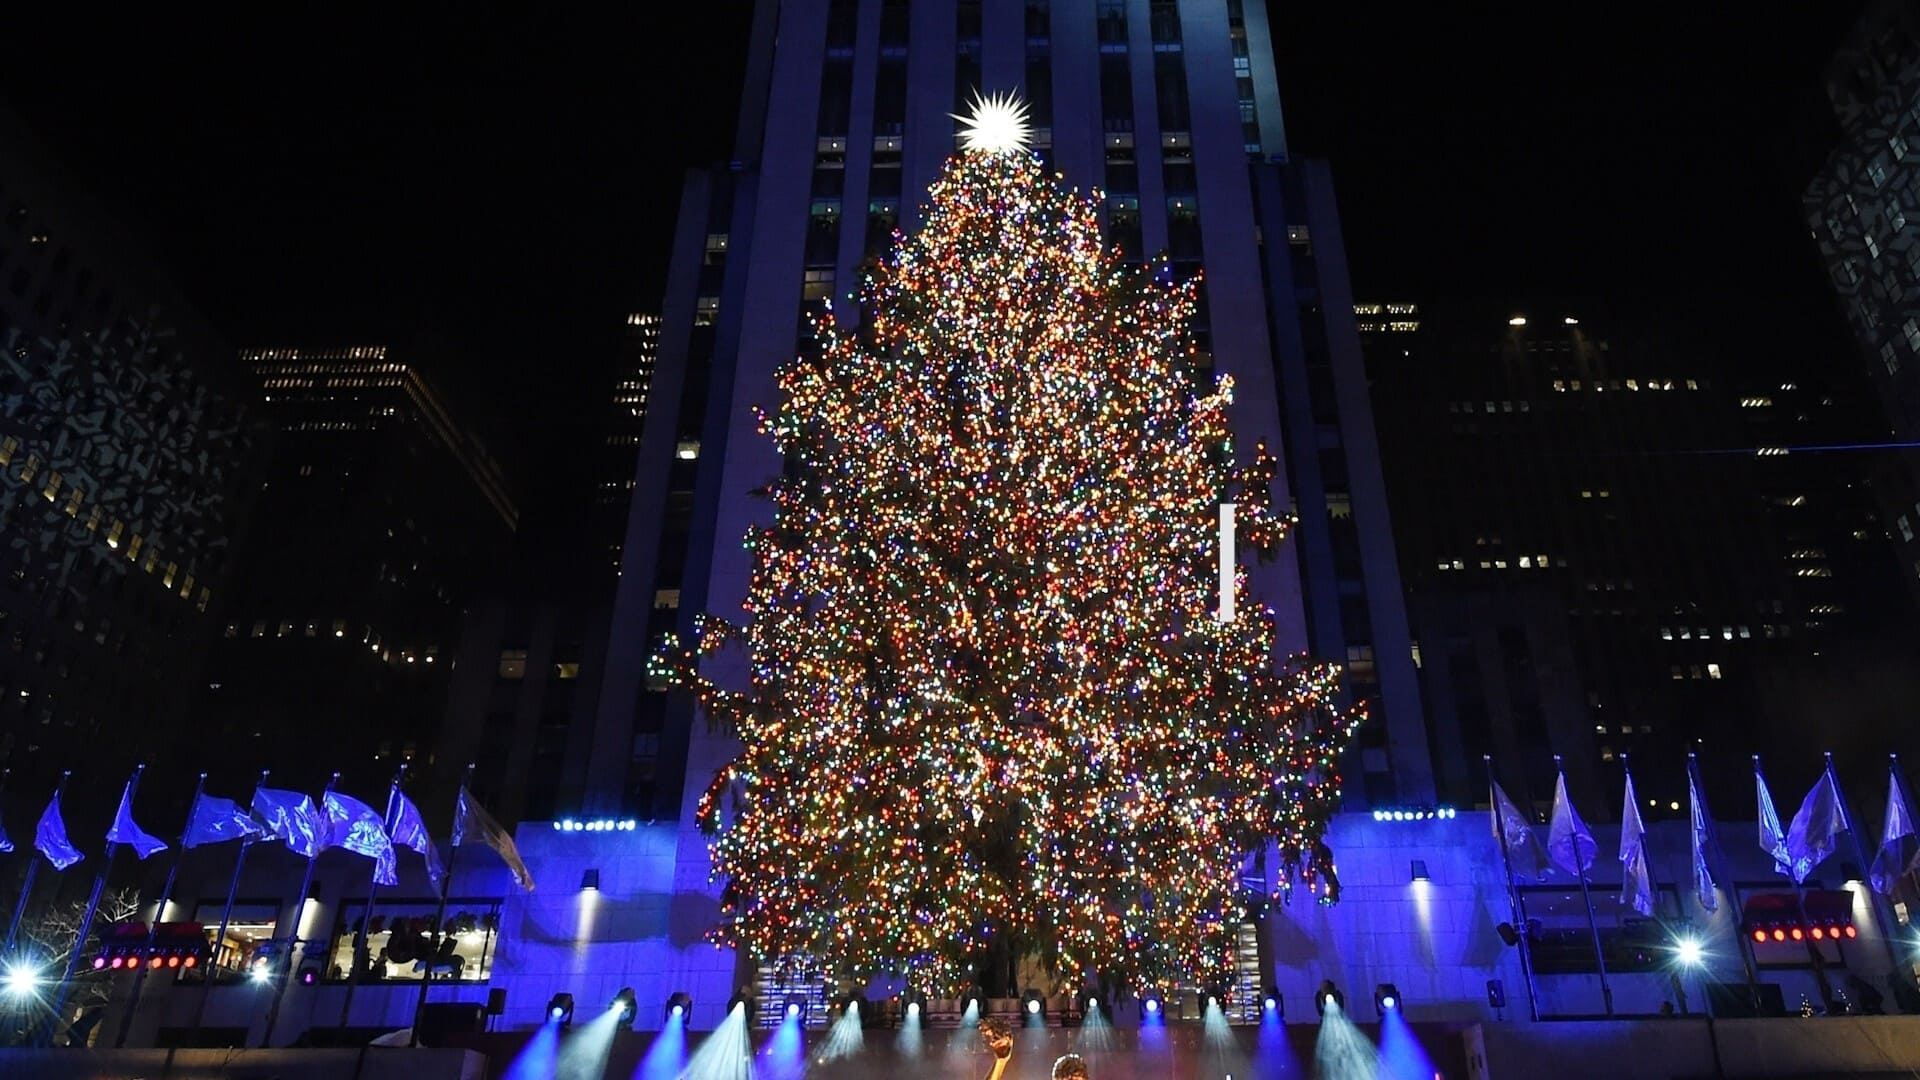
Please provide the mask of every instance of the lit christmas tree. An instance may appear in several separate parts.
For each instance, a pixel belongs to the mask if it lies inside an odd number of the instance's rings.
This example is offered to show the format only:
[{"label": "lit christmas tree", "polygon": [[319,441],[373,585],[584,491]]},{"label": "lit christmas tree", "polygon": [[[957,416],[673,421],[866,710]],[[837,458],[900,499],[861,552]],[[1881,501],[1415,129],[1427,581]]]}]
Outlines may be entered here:
[{"label": "lit christmas tree", "polygon": [[[1095,202],[1065,188],[1022,144],[1018,107],[989,101],[974,116],[972,141],[935,182],[923,225],[867,272],[858,329],[823,320],[823,354],[783,368],[781,409],[762,421],[790,466],[769,488],[775,520],[746,540],[755,560],[743,624],[704,617],[694,648],[663,653],[657,673],[688,689],[745,744],[700,803],[729,918],[716,939],[766,959],[801,957],[847,974],[894,972],[937,994],[960,986],[996,934],[1041,959],[1063,987],[1098,975],[1131,987],[1206,982],[1229,970],[1245,854],[1277,842],[1280,880],[1331,897],[1337,889],[1322,835],[1339,798],[1336,762],[1359,720],[1337,709],[1332,668],[1276,663],[1272,613],[1243,602],[1223,621],[1216,607],[1219,504],[1237,503],[1237,535],[1271,556],[1286,527],[1270,503],[1275,464],[1263,446],[1237,467],[1225,416],[1232,383],[1202,394],[1190,379],[1193,287],[1165,285],[1102,250]],[[722,688],[699,673],[700,658],[732,644],[749,652],[748,688]]]}]

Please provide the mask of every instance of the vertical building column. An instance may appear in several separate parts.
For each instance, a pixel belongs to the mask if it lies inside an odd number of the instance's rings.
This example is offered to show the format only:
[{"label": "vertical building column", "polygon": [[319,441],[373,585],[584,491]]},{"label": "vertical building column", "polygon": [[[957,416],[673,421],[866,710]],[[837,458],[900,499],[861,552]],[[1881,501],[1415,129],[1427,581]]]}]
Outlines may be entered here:
[{"label": "vertical building column", "polygon": [[913,0],[910,9],[908,60],[908,98],[905,127],[900,227],[907,232],[918,227],[924,192],[931,186],[946,159],[954,152],[954,90],[956,35],[956,14],[954,0]]}]

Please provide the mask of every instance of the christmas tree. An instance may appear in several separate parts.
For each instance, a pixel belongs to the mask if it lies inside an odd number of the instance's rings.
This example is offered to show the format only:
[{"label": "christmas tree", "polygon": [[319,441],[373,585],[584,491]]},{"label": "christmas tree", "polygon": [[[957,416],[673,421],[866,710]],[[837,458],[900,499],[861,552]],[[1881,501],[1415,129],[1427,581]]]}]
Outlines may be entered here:
[{"label": "christmas tree", "polygon": [[[1216,610],[1219,504],[1236,503],[1238,535],[1271,556],[1287,524],[1270,504],[1275,463],[1262,446],[1237,465],[1226,417],[1232,382],[1196,389],[1188,329],[1195,286],[1166,284],[1165,266],[1129,267],[1102,247],[1095,201],[1069,190],[1018,142],[1018,115],[989,107],[974,119],[974,139],[932,186],[923,224],[865,273],[858,327],[823,319],[820,352],[783,368],[779,411],[761,421],[789,465],[768,489],[774,520],[748,537],[754,569],[741,623],[703,617],[691,648],[668,647],[658,670],[736,732],[744,747],[700,801],[728,919],[716,939],[769,960],[800,957],[846,974],[895,973],[936,994],[965,984],[984,946],[998,935],[1042,960],[1063,987],[1097,976],[1137,987],[1208,981],[1229,969],[1245,855],[1276,841],[1283,865],[1269,871],[1330,898],[1337,887],[1322,836],[1339,797],[1335,764],[1358,720],[1338,708],[1330,667],[1276,662],[1275,619],[1254,603]],[[750,685],[724,688],[701,675],[700,658],[731,645],[749,653]]]}]

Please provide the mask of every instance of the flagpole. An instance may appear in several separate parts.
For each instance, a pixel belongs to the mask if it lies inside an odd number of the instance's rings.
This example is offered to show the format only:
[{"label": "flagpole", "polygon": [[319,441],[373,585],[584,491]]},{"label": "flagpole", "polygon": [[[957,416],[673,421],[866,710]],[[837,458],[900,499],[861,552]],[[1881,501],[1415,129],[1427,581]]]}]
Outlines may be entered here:
[{"label": "flagpole", "polygon": [[[306,960],[306,940],[300,937],[306,904],[318,856],[325,849],[327,837],[322,835],[316,844],[314,852],[309,858],[303,880],[296,897],[295,913],[286,951],[287,961],[285,977],[281,979],[274,992],[267,1019],[262,1048],[270,1050],[272,1036],[288,989],[298,969],[294,956],[296,948],[300,950],[300,964]],[[321,810],[322,817],[326,819],[325,797],[335,790],[340,774],[336,770],[323,791]]]},{"label": "flagpole", "polygon": [[[97,908],[119,846],[118,842],[109,840],[105,847],[99,870],[86,906],[75,944],[68,958],[61,982],[60,995],[64,998],[67,985],[72,979],[97,912]],[[130,807],[144,772],[145,764],[140,763],[129,781],[123,798]]]},{"label": "flagpole", "polygon": [[[459,824],[461,805],[477,764],[470,763],[460,784],[454,809],[453,824],[449,831],[450,843],[448,861],[443,876],[434,926],[438,936],[444,936],[444,923],[461,835]],[[422,975],[413,1023],[410,1033],[409,1046],[418,1046],[420,1022],[426,1006],[432,974],[432,965],[430,956]],[[437,956],[438,941],[435,946]]]},{"label": "flagpole", "polygon": [[[1825,752],[1827,778],[1834,792],[1843,823],[1852,840],[1861,874],[1867,874],[1872,864],[1864,854],[1864,846],[1847,798],[1838,782],[1830,751]],[[1893,931],[1895,923],[1889,912],[1883,910],[1881,899],[1867,878],[1858,882],[1857,887],[1867,890],[1869,904],[1888,955],[1892,970],[1898,972],[1902,965]]]},{"label": "flagpole", "polygon": [[[375,895],[378,885],[378,862],[375,858],[368,893],[359,931],[354,935],[347,977],[348,981],[340,1016],[339,1027],[347,1027],[350,1008],[360,976],[359,957],[363,946],[368,949],[370,965],[370,926]],[[383,824],[391,837],[393,823],[395,797],[405,776],[407,764],[402,762],[391,787]]]},{"label": "flagpole", "polygon": [[1540,1018],[1523,903],[1514,881],[1506,832],[1498,796],[1491,794],[1491,789],[1497,786],[1490,753],[1482,756],[1488,770],[1491,800],[1511,910],[1518,925],[1518,943],[1532,1020],[1538,1022]]},{"label": "flagpole", "polygon": [[[175,883],[180,865],[186,854],[186,842],[197,807],[204,790],[207,773],[202,772],[189,807],[189,812],[176,847],[177,854],[163,885],[146,942],[148,953],[156,942],[161,923]],[[136,970],[115,1043],[115,1048],[123,1047],[129,1032],[148,968],[143,962]]]},{"label": "flagpole", "polygon": [[[1580,866],[1578,875],[1595,948],[1599,979],[1607,1017],[1614,1016],[1613,998],[1608,980],[1601,940],[1598,929],[1597,918],[1592,904],[1589,883],[1585,868]],[[1561,754],[1554,754],[1554,760],[1564,782],[1564,772]],[[1579,861],[1577,836],[1574,843],[1574,861],[1578,867]],[[1571,812],[1570,795],[1567,803]]]},{"label": "flagpole", "polygon": [[[11,958],[17,939],[17,934],[28,900],[31,895],[41,860],[30,856],[29,868],[13,913],[6,936],[4,947],[0,947],[0,956]],[[63,793],[72,770],[63,771],[62,777],[57,786],[54,798],[57,801]]]},{"label": "flagpole", "polygon": [[[1751,943],[1741,926],[1738,911],[1730,911],[1734,931],[1752,1004],[1757,1014],[1758,1008],[1757,973]],[[1708,813],[1703,812],[1702,817],[1706,826],[1708,843],[1712,850],[1714,861],[1719,863],[1727,902],[1731,905],[1736,902],[1731,879],[1726,877],[1727,863],[1718,838],[1717,825]],[[1693,796],[1700,800],[1703,811],[1707,808],[1701,791],[1704,785],[1698,771],[1697,758],[1694,752],[1688,752],[1688,768]],[[1711,1011],[1711,1001],[1707,1010]]]},{"label": "flagpole", "polygon": [[[213,959],[205,973],[202,991],[186,1046],[194,1046],[204,1018],[204,1014],[219,965],[220,951],[224,944],[246,856],[255,838],[243,835],[227,895],[219,929],[214,941]],[[249,808],[253,805],[270,774],[270,770],[262,770],[256,786],[255,798],[249,801]]]}]

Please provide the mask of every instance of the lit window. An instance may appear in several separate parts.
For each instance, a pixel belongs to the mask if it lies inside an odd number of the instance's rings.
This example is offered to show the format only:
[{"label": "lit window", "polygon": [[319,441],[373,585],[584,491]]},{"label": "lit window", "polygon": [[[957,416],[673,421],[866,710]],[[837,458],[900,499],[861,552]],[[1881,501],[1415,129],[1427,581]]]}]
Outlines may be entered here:
[{"label": "lit window", "polygon": [[681,460],[690,461],[697,459],[700,452],[700,442],[696,440],[681,440],[676,447],[676,457]]},{"label": "lit window", "polygon": [[1903,136],[1896,134],[1888,138],[1888,147],[1895,161],[1904,160],[1908,149],[1906,141]]},{"label": "lit window", "polygon": [[676,588],[670,589],[660,589],[656,591],[653,605],[655,610],[677,610],[680,603],[680,590]]},{"label": "lit window", "polygon": [[1889,376],[1897,375],[1900,365],[1896,348],[1890,341],[1881,345],[1879,352],[1885,368]]},{"label": "lit window", "polygon": [[1720,665],[1716,663],[1710,663],[1706,665],[1706,670],[1709,678],[1717,680],[1722,678],[1722,671]]},{"label": "lit window", "polygon": [[498,677],[502,679],[523,679],[526,673],[527,653],[526,649],[511,649],[501,651],[498,664]]},{"label": "lit window", "polygon": [[10,436],[0,439],[0,466],[9,465],[20,444],[16,438]]},{"label": "lit window", "polygon": [[50,502],[54,501],[57,497],[62,485],[62,474],[56,470],[49,470],[48,477],[42,493],[44,498]]},{"label": "lit window", "polygon": [[1902,331],[1910,349],[1920,352],[1920,321],[1910,317],[1905,320],[1902,325]]},{"label": "lit window", "polygon": [[1518,566],[1523,569],[1532,568],[1532,561],[1530,556],[1523,555],[1518,558]]},{"label": "lit window", "polygon": [[1673,640],[1673,632],[1671,627],[1660,627],[1660,635],[1663,640],[1669,641]]},{"label": "lit window", "polygon": [[1902,513],[1896,520],[1896,526],[1903,540],[1910,542],[1914,539],[1914,530],[1909,515]]},{"label": "lit window", "polygon": [[573,680],[579,678],[580,666],[579,662],[563,662],[553,665],[553,677],[557,680]]}]

